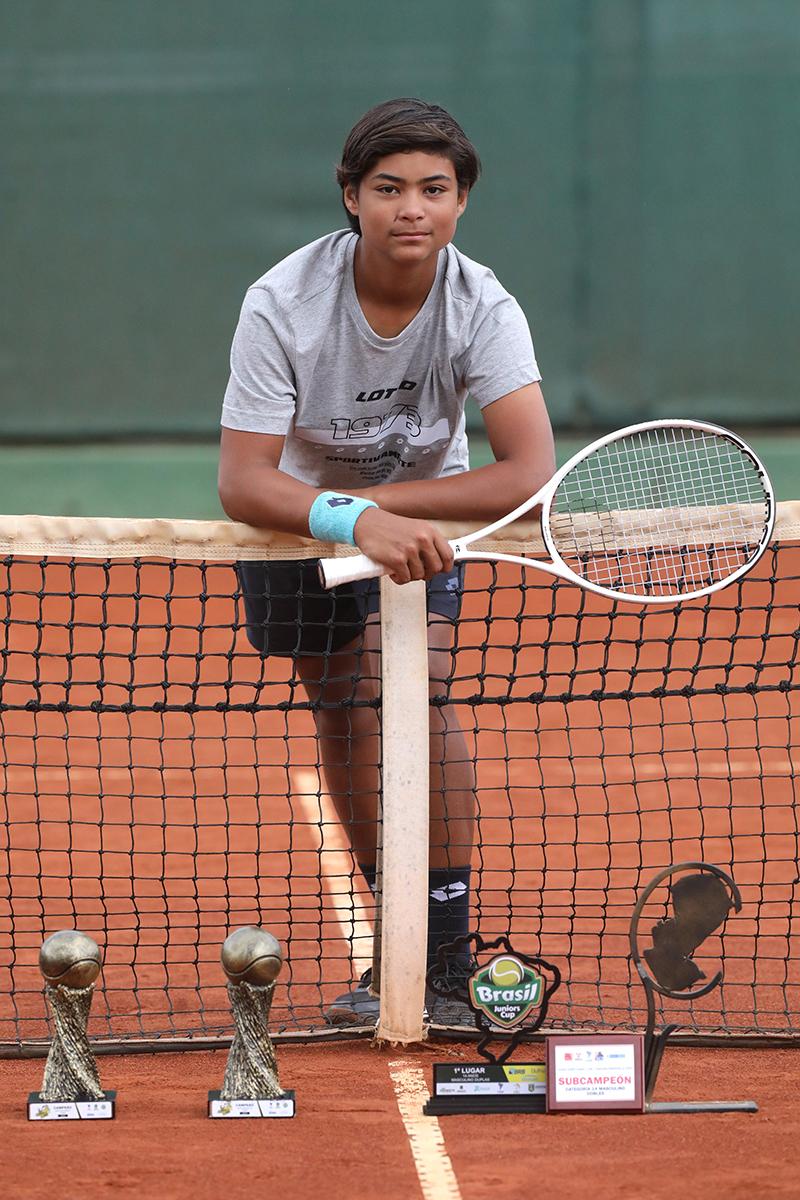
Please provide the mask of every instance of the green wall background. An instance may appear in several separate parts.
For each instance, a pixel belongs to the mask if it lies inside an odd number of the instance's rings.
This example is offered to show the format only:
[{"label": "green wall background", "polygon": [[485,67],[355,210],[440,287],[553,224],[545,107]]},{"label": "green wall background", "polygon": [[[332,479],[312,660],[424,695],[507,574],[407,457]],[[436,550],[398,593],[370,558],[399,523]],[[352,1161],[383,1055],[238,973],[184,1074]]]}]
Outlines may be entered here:
[{"label": "green wall background", "polygon": [[553,419],[564,428],[610,427],[631,419],[673,415],[703,416],[739,426],[796,422],[800,144],[800,6],[793,0],[406,0],[402,7],[322,2],[110,0],[7,0],[0,8],[0,82],[5,113],[0,169],[5,315],[0,328],[0,417],[6,440],[214,436],[231,337],[246,285],[295,247],[345,223],[332,173],[346,131],[369,105],[392,95],[417,94],[452,108],[481,151],[485,170],[458,234],[460,249],[491,266],[523,305],[531,322]]},{"label": "green wall background", "polygon": [[[31,513],[78,516],[150,517],[216,519],[225,516],[218,500],[216,483],[218,452],[215,442],[195,440],[178,443],[155,443],[35,444],[0,447],[0,513]],[[800,454],[800,439],[785,432],[748,431],[748,439],[768,469],[779,500],[796,500],[800,495],[797,465]],[[586,435],[560,431],[556,435],[557,462],[563,463],[586,444]],[[492,461],[491,451],[484,438],[470,436],[470,457],[473,467]]]}]

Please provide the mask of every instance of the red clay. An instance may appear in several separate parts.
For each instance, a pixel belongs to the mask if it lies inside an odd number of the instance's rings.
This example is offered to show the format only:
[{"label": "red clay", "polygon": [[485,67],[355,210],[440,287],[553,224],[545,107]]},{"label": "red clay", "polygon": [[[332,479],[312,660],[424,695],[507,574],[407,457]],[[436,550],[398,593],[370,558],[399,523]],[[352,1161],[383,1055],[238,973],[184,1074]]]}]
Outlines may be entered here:
[{"label": "red clay", "polygon": [[[356,1042],[336,1045],[283,1047],[279,1050],[282,1084],[298,1091],[298,1117],[288,1122],[210,1122],[205,1116],[205,1092],[222,1081],[225,1052],[102,1058],[99,1063],[104,1087],[119,1089],[118,1118],[114,1123],[32,1125],[25,1120],[25,1097],[40,1084],[43,1061],[0,1061],[0,1150],[5,1196],[37,1200],[108,1194],[152,1200],[205,1200],[274,1195],[286,1200],[314,1197],[335,1200],[414,1198],[422,1195],[388,1073],[388,1062],[400,1056],[422,1064],[428,1079],[433,1062],[448,1058],[475,1059],[474,1046],[432,1044],[405,1054]],[[690,1049],[667,1050],[657,1099],[757,1099],[758,1115],[678,1116],[486,1116],[441,1118],[441,1126],[463,1200],[529,1200],[533,1194],[553,1200],[617,1200],[628,1197],[667,1200],[682,1194],[703,1196],[704,1200],[763,1200],[800,1195],[800,1117],[796,1101],[799,1060],[795,1050]]]}]

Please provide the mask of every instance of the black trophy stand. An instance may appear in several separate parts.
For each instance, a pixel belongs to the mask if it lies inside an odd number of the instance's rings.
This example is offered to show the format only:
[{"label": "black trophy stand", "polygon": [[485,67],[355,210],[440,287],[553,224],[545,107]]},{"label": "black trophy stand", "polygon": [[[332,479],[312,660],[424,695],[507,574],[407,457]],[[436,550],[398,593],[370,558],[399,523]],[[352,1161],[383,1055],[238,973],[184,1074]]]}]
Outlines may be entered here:
[{"label": "black trophy stand", "polygon": [[[502,936],[487,942],[475,932],[438,946],[437,961],[427,975],[427,986],[438,996],[458,1000],[472,1011],[476,1031],[480,1036],[476,1049],[483,1059],[481,1064],[434,1064],[433,1094],[423,1107],[424,1114],[434,1116],[471,1113],[489,1114],[545,1112],[544,1064],[509,1064],[508,1071],[528,1072],[533,1066],[542,1070],[541,1093],[537,1085],[521,1084],[521,1094],[500,1094],[509,1058],[520,1043],[531,1039],[546,1018],[549,1002],[561,981],[561,974],[557,966],[541,958],[514,950],[508,937]],[[492,1023],[474,1003],[463,966],[459,965],[468,951],[473,964],[477,962],[476,956],[498,950],[506,952],[540,975],[542,986],[541,998],[536,1006],[520,1016],[518,1023],[503,1029]],[[480,1077],[487,1089],[498,1088],[496,1094],[442,1094],[441,1088],[461,1071],[471,1072]],[[499,1038],[508,1040],[499,1054],[489,1049],[490,1042]]]},{"label": "black trophy stand", "polygon": [[[644,1044],[645,1110],[652,1113],[758,1112],[755,1101],[657,1102],[652,1099],[665,1048],[670,1037],[681,1025],[672,1022],[656,1032],[656,995],[688,1003],[707,995],[720,985],[723,977],[722,969],[698,988],[693,984],[706,977],[690,956],[726,919],[731,909],[738,913],[741,908],[741,896],[732,878],[719,868],[705,862],[688,862],[664,869],[652,879],[636,904],[630,924],[630,954],[644,988],[648,1008]],[[675,917],[665,919],[652,928],[653,946],[641,955],[638,943],[638,927],[644,907],[654,890],[671,876],[690,871],[699,873],[685,876],[669,885]]]}]

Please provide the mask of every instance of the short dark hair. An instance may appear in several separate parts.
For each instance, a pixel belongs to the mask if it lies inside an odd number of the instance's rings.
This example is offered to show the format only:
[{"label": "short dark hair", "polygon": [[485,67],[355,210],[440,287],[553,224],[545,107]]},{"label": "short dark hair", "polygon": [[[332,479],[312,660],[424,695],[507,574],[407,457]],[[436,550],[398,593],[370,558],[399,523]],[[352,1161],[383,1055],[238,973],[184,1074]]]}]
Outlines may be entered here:
[{"label": "short dark hair", "polygon": [[[384,102],[370,109],[353,127],[347,137],[336,173],[344,201],[344,189],[348,186],[356,187],[379,159],[389,154],[422,150],[437,153],[451,160],[454,167],[459,191],[469,191],[478,179],[482,167],[477,152],[459,124],[445,109],[416,98],[402,97]],[[361,233],[359,219],[346,210],[349,223],[356,233]]]}]

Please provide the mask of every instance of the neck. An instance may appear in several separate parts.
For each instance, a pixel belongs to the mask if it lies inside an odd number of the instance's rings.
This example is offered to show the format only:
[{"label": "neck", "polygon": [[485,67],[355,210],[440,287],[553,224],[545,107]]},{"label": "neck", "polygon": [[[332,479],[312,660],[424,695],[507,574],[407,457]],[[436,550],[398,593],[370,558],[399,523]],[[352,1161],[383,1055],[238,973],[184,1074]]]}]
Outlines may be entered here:
[{"label": "neck", "polygon": [[438,260],[438,253],[422,263],[404,267],[387,261],[385,257],[372,251],[360,237],[356,247],[354,263],[354,281],[359,300],[382,305],[396,307],[421,306],[430,291],[436,275]]}]

